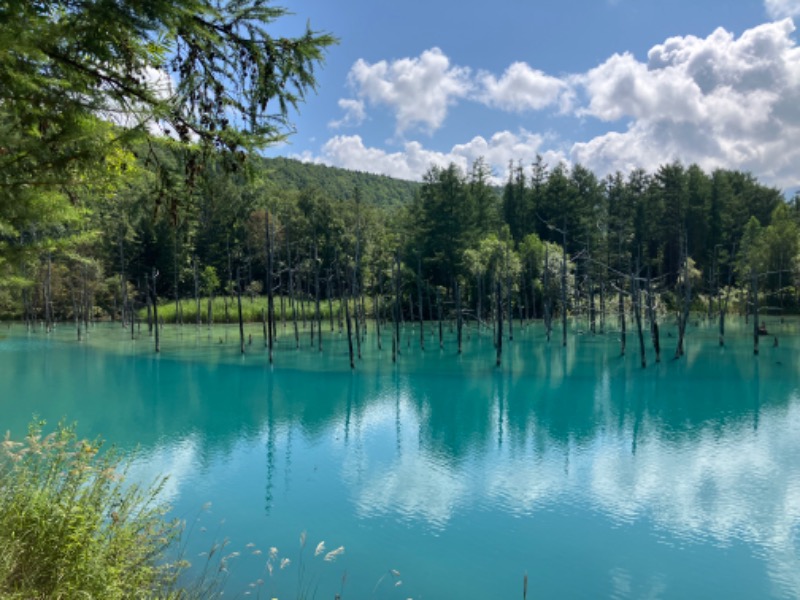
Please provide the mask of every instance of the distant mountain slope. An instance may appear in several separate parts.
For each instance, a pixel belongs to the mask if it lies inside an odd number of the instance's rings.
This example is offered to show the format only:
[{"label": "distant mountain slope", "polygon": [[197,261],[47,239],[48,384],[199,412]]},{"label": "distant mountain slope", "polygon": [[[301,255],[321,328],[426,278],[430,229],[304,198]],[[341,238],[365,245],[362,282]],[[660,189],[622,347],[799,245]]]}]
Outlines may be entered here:
[{"label": "distant mountain slope", "polygon": [[268,179],[274,182],[277,189],[299,190],[314,186],[318,187],[334,198],[343,199],[352,197],[356,187],[360,187],[364,201],[380,206],[389,207],[405,204],[411,200],[420,183],[395,179],[387,176],[349,170],[317,164],[306,163],[296,160],[279,157],[263,159],[264,165],[269,171]]}]

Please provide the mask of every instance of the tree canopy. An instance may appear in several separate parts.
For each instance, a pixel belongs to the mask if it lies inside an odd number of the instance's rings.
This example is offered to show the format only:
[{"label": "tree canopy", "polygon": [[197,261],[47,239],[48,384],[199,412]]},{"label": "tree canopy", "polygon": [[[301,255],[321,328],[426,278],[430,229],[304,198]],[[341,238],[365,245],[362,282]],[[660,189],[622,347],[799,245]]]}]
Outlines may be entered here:
[{"label": "tree canopy", "polygon": [[120,188],[135,163],[134,154],[147,154],[163,190],[168,189],[174,218],[180,187],[171,184],[181,176],[190,189],[203,166],[202,152],[190,152],[167,165],[158,164],[164,154],[152,151],[152,136],[159,136],[182,148],[227,154],[234,169],[250,151],[276,143],[292,132],[289,113],[315,89],[315,68],[323,61],[325,48],[337,41],[331,35],[307,29],[296,37],[273,37],[268,27],[287,12],[263,0],[0,0],[0,270],[38,239],[70,237],[76,233],[73,225],[100,188]]}]

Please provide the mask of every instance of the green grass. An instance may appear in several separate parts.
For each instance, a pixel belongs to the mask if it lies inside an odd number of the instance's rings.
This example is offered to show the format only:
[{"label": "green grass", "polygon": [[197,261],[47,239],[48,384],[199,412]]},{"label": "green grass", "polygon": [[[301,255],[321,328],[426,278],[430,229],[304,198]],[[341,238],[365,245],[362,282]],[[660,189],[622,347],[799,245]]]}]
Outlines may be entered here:
[{"label": "green grass", "polygon": [[[274,302],[275,318],[279,321],[291,322],[294,310],[298,321],[314,319],[315,315],[315,305],[313,300],[302,304],[296,300],[293,309],[288,298],[284,298],[283,312],[280,297],[275,297]],[[227,297],[227,320],[225,307],[226,299],[218,296],[212,300],[212,320],[217,324],[238,322],[238,309],[236,297]],[[242,296],[243,321],[248,322],[261,322],[263,313],[267,307],[267,298],[263,296],[250,297]],[[160,300],[158,307],[159,318],[166,323],[176,323],[176,304],[174,300]],[[180,305],[184,324],[193,324],[197,322],[197,305],[195,299],[182,299]],[[337,322],[341,302],[337,299],[333,299],[330,306],[327,300],[320,300],[320,313],[323,321],[329,322],[332,308],[334,321]],[[207,324],[207,298],[200,298],[200,316],[202,324]],[[137,313],[139,318],[144,321],[147,317],[147,309],[140,309]],[[372,301],[368,297],[365,301],[367,313],[372,314]],[[351,302],[351,316],[354,307]]]}]

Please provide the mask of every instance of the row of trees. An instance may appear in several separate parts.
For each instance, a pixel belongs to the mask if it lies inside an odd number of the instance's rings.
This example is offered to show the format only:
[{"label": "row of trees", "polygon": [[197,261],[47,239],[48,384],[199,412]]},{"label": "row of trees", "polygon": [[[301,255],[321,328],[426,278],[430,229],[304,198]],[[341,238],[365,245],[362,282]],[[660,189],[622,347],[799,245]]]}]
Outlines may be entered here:
[{"label": "row of trees", "polygon": [[175,319],[184,321],[180,298],[194,299],[193,321],[212,321],[212,297],[224,297],[224,319],[241,312],[241,295],[266,294],[265,330],[274,335],[275,311],[296,316],[298,303],[313,307],[312,343],[321,345],[322,313],[352,313],[357,334],[368,315],[392,322],[397,346],[400,320],[455,320],[494,324],[499,353],[504,334],[513,337],[513,318],[544,318],[549,337],[558,315],[565,344],[567,315],[584,318],[590,331],[620,329],[624,345],[627,318],[633,318],[641,342],[644,321],[657,339],[657,315],[667,309],[677,313],[681,341],[693,301],[720,314],[721,338],[733,290],[741,289],[748,298],[738,304],[753,312],[765,303],[786,310],[797,308],[798,205],[745,173],[669,164],[650,174],[640,170],[601,179],[580,165],[512,164],[504,187],[494,188],[489,167],[480,159],[465,173],[455,166],[432,167],[418,186],[393,185],[387,178],[361,178],[348,190],[340,173],[317,166],[309,178],[297,163],[284,163],[283,180],[253,151],[281,140],[291,129],[287,112],[315,88],[314,71],[333,37],[308,30],[298,38],[273,38],[265,28],[285,11],[254,0],[185,0],[150,3],[87,3],[70,0],[7,0],[0,7],[0,74],[0,306],[5,313],[33,320],[112,318],[129,325],[145,309],[157,321],[158,299],[175,301]]},{"label": "row of trees", "polygon": [[[567,315],[583,317],[590,331],[625,330],[625,315],[640,327],[642,318],[653,327],[660,310],[685,315],[691,306],[724,314],[736,289],[746,290],[751,308],[759,298],[786,311],[797,308],[798,203],[786,203],[779,192],[742,173],[720,170],[707,174],[696,166],[665,165],[652,175],[641,171],[599,179],[580,165],[547,167],[539,158],[528,169],[516,165],[503,189],[492,187],[489,167],[479,159],[466,174],[455,166],[431,167],[410,202],[398,207],[365,202],[360,186],[336,198],[314,183],[301,190],[280,189],[257,159],[238,172],[227,168],[225,157],[207,157],[191,187],[180,177],[182,156],[165,142],[152,142],[118,177],[125,182],[109,194],[96,194],[82,219],[62,226],[69,244],[32,254],[17,263],[18,293],[6,297],[29,319],[90,318],[93,313],[130,322],[155,296],[176,302],[175,320],[194,323],[236,319],[235,296],[265,294],[278,303],[278,312],[288,319],[307,303],[313,316],[311,342],[321,345],[322,315],[352,309],[357,327],[369,316],[391,321],[456,319],[493,323],[513,338],[513,319],[543,318],[550,337],[555,317],[560,317],[564,342]],[[225,298],[225,315],[211,314],[213,296]],[[179,298],[193,298],[194,306],[187,317]],[[274,304],[264,317],[274,325]],[[507,330],[496,325],[505,317]]]}]

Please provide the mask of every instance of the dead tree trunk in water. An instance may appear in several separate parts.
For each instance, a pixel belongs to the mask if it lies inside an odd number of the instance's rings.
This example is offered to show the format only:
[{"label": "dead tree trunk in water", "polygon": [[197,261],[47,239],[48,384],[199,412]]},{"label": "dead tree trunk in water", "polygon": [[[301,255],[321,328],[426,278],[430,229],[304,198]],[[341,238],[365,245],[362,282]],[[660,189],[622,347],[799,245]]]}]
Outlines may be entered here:
[{"label": "dead tree trunk in water", "polygon": [[118,232],[118,244],[120,256],[120,297],[121,305],[120,310],[121,324],[124,329],[126,321],[127,295],[127,291],[126,266],[124,248],[124,243],[122,235]]},{"label": "dead tree trunk in water", "polygon": [[[381,301],[383,294],[382,273],[378,271],[376,294],[373,300],[373,318],[375,318],[377,347],[379,351],[382,350],[381,325],[381,319],[382,305]],[[375,282],[373,278],[373,285]]]},{"label": "dead tree trunk in water", "polygon": [[356,349],[358,359],[361,360],[361,337],[359,317],[359,304],[358,300],[359,296],[359,287],[357,281],[357,269],[358,259],[356,259],[356,265],[353,269],[352,276],[351,287],[353,299],[353,317],[355,329]]},{"label": "dead tree trunk in water", "polygon": [[503,329],[503,318],[502,293],[501,284],[498,277],[496,284],[496,302],[497,320],[496,343],[496,366],[501,366]]},{"label": "dead tree trunk in water", "polygon": [[457,279],[454,284],[455,290],[456,313],[457,323],[457,336],[458,354],[462,354],[462,336],[463,316],[462,309],[460,287]]},{"label": "dead tree trunk in water", "polygon": [[423,304],[422,283],[421,262],[421,258],[418,254],[417,267],[417,286],[418,298],[419,320],[419,337],[420,347],[423,352],[425,350],[424,337],[424,317]]},{"label": "dead tree trunk in water", "polygon": [[268,354],[269,363],[273,365],[274,339],[274,292],[273,288],[274,278],[274,261],[273,240],[274,232],[269,209],[266,212],[266,228],[265,235],[267,267],[266,279],[267,297],[268,298],[266,319]]},{"label": "dead tree trunk in water", "polygon": [[562,254],[561,294],[562,310],[562,346],[567,347],[567,264],[567,245],[566,228],[562,232],[563,241]]},{"label": "dead tree trunk in water", "polygon": [[192,265],[193,271],[194,287],[196,307],[196,325],[199,329],[201,322],[201,306],[199,292],[199,276],[197,262],[197,257],[195,254],[192,258]]},{"label": "dead tree trunk in water", "polygon": [[437,313],[438,320],[438,324],[439,344],[440,350],[443,349],[443,331],[442,312],[442,308],[441,295],[438,286],[435,291],[436,295]]},{"label": "dead tree trunk in water", "polygon": [[155,352],[160,354],[160,330],[158,318],[157,295],[157,280],[159,273],[157,269],[153,268],[152,273],[152,299],[155,336]]},{"label": "dead tree trunk in water", "polygon": [[482,326],[483,310],[484,284],[483,275],[479,272],[476,277],[477,281],[477,289],[478,293],[477,300],[477,328],[479,332]]},{"label": "dead tree trunk in water", "polygon": [[684,338],[689,316],[691,301],[691,285],[689,273],[688,262],[689,261],[687,243],[685,239],[682,242],[681,247],[683,270],[683,284],[684,296],[681,310],[678,321],[678,341],[675,354],[676,359],[684,355]]},{"label": "dead tree trunk in water", "polygon": [[620,286],[618,296],[618,304],[620,331],[621,355],[625,356],[626,348],[626,324],[625,313],[624,296],[622,288],[623,283],[620,280]]},{"label": "dead tree trunk in water", "polygon": [[546,244],[545,249],[545,254],[543,274],[543,315],[546,332],[547,342],[549,343],[551,339],[552,327],[552,299],[549,290],[549,248]]},{"label": "dead tree trunk in water", "polygon": [[295,285],[294,269],[290,259],[289,261],[289,283],[290,305],[292,312],[292,319],[294,336],[296,344],[296,349],[299,349],[300,345],[299,338],[299,332],[297,314],[298,304],[295,295]]},{"label": "dead tree trunk in water", "polygon": [[511,277],[509,265],[509,243],[507,242],[505,246],[505,253],[504,257],[505,259],[506,281],[506,288],[508,312],[507,316],[508,320],[509,334],[509,341],[513,341],[513,322],[512,299],[512,294]]},{"label": "dead tree trunk in water", "polygon": [[236,292],[238,316],[240,339],[240,350],[241,354],[245,354],[245,340],[243,322],[243,318],[241,298],[241,284],[240,267],[237,265],[236,274]]},{"label": "dead tree trunk in water", "polygon": [[349,299],[346,291],[342,296],[342,300],[344,303],[344,308],[348,343],[350,364],[351,370],[355,369],[353,345],[352,333],[349,306]]},{"label": "dead tree trunk in water", "polygon": [[150,283],[150,278],[145,274],[145,285],[146,303],[146,307],[148,330],[148,335],[153,335],[153,326],[152,303]]},{"label": "dead tree trunk in water", "polygon": [[633,272],[631,272],[630,283],[632,298],[632,307],[636,324],[640,350],[641,367],[646,369],[646,354],[642,323],[642,319],[640,301],[640,292],[637,278]]},{"label": "dead tree trunk in water", "polygon": [[[178,256],[178,231],[177,229],[173,231],[174,238],[173,239],[173,290],[175,301],[175,324],[179,324],[182,325],[182,308],[180,303],[179,292]],[[133,318],[130,323],[133,327]]]},{"label": "dead tree trunk in water", "polygon": [[400,259],[399,250],[397,250],[395,254],[395,262],[394,269],[395,285],[394,328],[395,332],[394,336],[395,344],[395,353],[392,355],[399,355],[401,342],[400,335],[401,299],[400,265]]},{"label": "dead tree trunk in water", "polygon": [[52,332],[53,326],[53,313],[52,290],[52,256],[50,250],[47,253],[47,262],[46,279],[44,287],[44,293],[46,332],[48,333]]},{"label": "dead tree trunk in water", "polygon": [[592,335],[596,335],[596,321],[595,298],[595,290],[592,275],[591,246],[587,247],[587,259],[586,263],[588,267],[587,271],[588,275],[589,303],[589,316],[590,326],[589,328]]},{"label": "dead tree trunk in water", "polygon": [[71,287],[71,294],[73,310],[73,317],[75,321],[77,336],[77,341],[80,342],[82,341],[81,323],[81,316],[80,311],[78,305],[79,301],[77,295],[74,284]]},{"label": "dead tree trunk in water", "polygon": [[[317,333],[318,349],[322,353],[323,347],[321,328],[320,294],[320,285],[319,268],[320,270],[318,251],[318,243],[315,237],[314,244],[314,266],[315,288],[315,319],[317,327]],[[314,327],[312,324],[311,337],[312,346],[313,345],[314,333]]]},{"label": "dead tree trunk in water", "polygon": [[758,276],[752,268],[750,273],[751,285],[751,291],[753,311],[753,331],[754,355],[759,355],[759,335],[760,331],[759,316],[758,289]]},{"label": "dead tree trunk in water", "polygon": [[[724,294],[724,298],[722,300],[718,300],[719,314],[719,345],[723,347],[725,343],[724,339],[725,333],[725,319],[727,311],[729,299],[729,294],[732,283],[733,270],[729,261],[728,268],[728,274],[727,287]],[[731,251],[731,256],[735,256],[735,244]]]},{"label": "dead tree trunk in water", "polygon": [[655,362],[660,364],[660,339],[658,322],[654,304],[651,280],[648,267],[647,288],[647,307],[651,330],[651,336],[655,354]]}]

